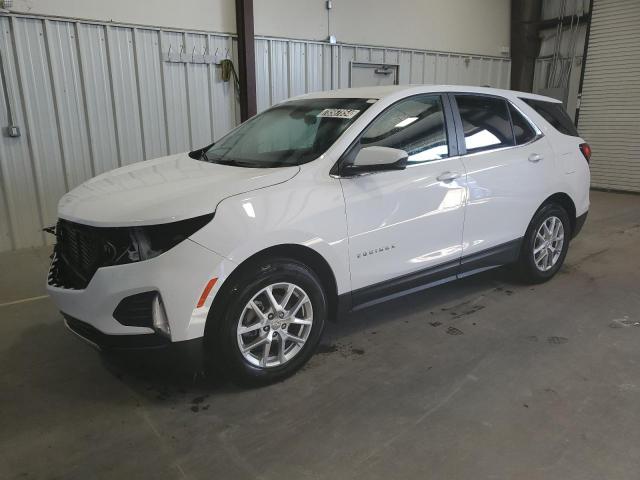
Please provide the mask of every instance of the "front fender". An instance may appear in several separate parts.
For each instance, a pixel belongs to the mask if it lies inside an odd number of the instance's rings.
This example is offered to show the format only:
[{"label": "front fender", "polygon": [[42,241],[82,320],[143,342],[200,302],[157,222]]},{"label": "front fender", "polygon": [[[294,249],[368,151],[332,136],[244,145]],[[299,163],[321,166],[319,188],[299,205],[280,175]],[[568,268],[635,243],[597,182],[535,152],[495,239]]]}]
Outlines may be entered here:
[{"label": "front fender", "polygon": [[192,236],[192,240],[221,255],[238,265],[255,254],[270,247],[286,244],[302,245],[315,251],[325,259],[334,273],[339,294],[350,291],[347,230],[343,194],[338,180],[330,177],[320,180],[309,175],[300,174],[289,182],[226,198],[217,207],[214,219],[205,227]]}]

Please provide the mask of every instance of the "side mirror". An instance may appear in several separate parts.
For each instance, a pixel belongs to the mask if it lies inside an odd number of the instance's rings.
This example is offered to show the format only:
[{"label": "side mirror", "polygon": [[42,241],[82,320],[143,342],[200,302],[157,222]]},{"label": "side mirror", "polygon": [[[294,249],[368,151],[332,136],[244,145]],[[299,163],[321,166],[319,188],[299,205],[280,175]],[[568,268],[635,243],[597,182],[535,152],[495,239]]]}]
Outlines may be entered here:
[{"label": "side mirror", "polygon": [[407,167],[408,156],[407,152],[403,150],[385,147],[375,146],[361,148],[352,164],[345,166],[344,173],[346,176],[377,172],[399,170],[403,170]]}]

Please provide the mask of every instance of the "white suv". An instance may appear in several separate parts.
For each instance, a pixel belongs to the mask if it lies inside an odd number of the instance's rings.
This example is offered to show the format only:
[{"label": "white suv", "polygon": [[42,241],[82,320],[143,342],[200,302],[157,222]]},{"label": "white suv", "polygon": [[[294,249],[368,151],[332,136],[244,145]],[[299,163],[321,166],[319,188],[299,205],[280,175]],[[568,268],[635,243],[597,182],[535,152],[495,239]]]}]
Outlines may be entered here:
[{"label": "white suv", "polygon": [[60,199],[57,241],[47,287],[71,330],[100,348],[203,346],[204,359],[238,383],[259,384],[279,380],[299,369],[314,353],[326,321],[383,301],[505,264],[515,264],[528,282],[549,280],[562,265],[570,240],[582,228],[589,206],[589,150],[556,100],[531,94],[485,88],[453,86],[398,86],[340,90],[310,94],[281,103],[244,123],[216,143],[193,152],[137,163],[97,176]]}]

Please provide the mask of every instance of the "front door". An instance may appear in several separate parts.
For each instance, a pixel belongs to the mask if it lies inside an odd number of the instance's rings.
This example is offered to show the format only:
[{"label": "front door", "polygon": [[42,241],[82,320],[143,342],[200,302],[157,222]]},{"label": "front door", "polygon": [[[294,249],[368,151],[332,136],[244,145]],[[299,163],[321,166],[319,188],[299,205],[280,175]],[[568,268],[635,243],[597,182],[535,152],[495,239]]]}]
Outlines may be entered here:
[{"label": "front door", "polygon": [[390,107],[368,126],[354,146],[345,156],[345,162],[351,161],[362,147],[383,146],[405,150],[408,154],[408,166],[405,170],[384,172],[340,179],[345,197],[349,241],[350,265],[354,307],[409,290],[422,288],[426,284],[455,275],[462,248],[462,229],[464,220],[465,176],[464,166],[449,141],[453,136],[453,126],[444,107],[445,99],[439,95],[419,95],[402,100]]}]

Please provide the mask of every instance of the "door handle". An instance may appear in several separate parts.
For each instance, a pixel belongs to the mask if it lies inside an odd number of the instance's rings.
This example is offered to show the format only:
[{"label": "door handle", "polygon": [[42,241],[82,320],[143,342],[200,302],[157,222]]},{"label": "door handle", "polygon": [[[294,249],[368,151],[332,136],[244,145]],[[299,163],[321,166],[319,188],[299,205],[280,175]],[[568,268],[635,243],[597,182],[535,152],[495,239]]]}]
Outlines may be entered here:
[{"label": "door handle", "polygon": [[537,163],[541,161],[543,158],[540,154],[534,153],[532,153],[528,158],[529,161],[533,163]]},{"label": "door handle", "polygon": [[444,172],[436,178],[438,181],[445,182],[449,182],[454,180],[460,177],[460,173],[447,171],[448,172]]}]

